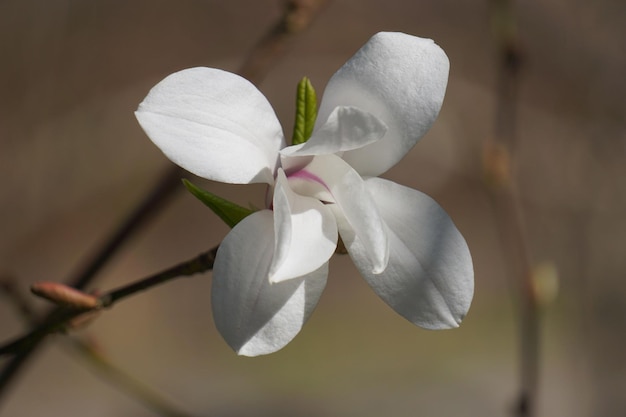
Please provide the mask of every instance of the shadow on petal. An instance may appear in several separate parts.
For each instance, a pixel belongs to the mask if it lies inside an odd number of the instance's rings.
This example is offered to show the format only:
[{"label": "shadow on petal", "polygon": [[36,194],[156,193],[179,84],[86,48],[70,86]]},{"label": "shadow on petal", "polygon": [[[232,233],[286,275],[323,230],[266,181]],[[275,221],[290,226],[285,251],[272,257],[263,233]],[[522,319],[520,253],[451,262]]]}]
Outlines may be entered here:
[{"label": "shadow on petal", "polygon": [[299,332],[317,304],[326,283],[328,264],[326,263],[312,273],[280,283],[270,283],[268,277],[269,270],[273,254],[274,229],[272,211],[262,210],[249,216],[236,226],[226,237],[220,246],[215,263],[212,290],[212,307],[216,327],[229,345],[239,354],[247,356],[255,356],[272,353],[280,349],[290,342]]},{"label": "shadow on petal", "polygon": [[390,251],[388,267],[380,274],[372,274],[371,261],[357,238],[349,246],[350,255],[361,273],[376,293],[399,314],[418,326],[429,329],[440,329],[457,327],[466,315],[471,303],[474,287],[472,259],[466,242],[450,218],[436,202],[421,192],[378,178],[366,179],[367,188],[376,198],[376,202],[387,227]]}]

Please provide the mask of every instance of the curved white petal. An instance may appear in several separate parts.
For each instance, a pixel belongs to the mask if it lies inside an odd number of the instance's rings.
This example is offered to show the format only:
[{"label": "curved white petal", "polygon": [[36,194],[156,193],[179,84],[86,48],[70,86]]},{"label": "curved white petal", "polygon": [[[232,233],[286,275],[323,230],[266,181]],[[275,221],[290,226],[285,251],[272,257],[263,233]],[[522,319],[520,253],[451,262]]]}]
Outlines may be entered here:
[{"label": "curved white petal", "polygon": [[425,194],[383,179],[372,178],[365,181],[367,188],[376,199],[380,212],[387,224],[390,243],[389,263],[385,271],[377,275],[371,274],[371,263],[367,252],[358,241],[349,248],[349,252],[357,267],[369,284],[380,297],[397,312],[416,325],[430,329],[439,329],[457,327],[465,316],[470,306],[474,290],[473,269],[471,255],[464,239],[450,218],[440,206]]},{"label": "curved white petal", "polygon": [[150,138],[170,160],[198,176],[217,181],[231,183],[246,183],[265,182],[271,184],[277,164],[278,152],[285,145],[281,126],[269,102],[250,82],[235,74],[212,68],[191,68],[170,75],[155,86],[140,105],[135,114],[140,124]]},{"label": "curved white petal", "polygon": [[318,130],[314,131],[310,139],[305,143],[285,148],[280,152],[282,156],[302,156],[328,154],[357,149],[381,139],[385,134],[387,130],[385,123],[373,115],[354,107],[339,106],[335,108],[326,121]]},{"label": "curved white petal", "polygon": [[449,62],[443,50],[430,39],[424,39],[401,33],[382,32],[375,35],[345,64],[331,78],[324,92],[319,111],[316,127],[322,126],[336,106],[355,106],[376,116],[388,126],[388,131],[383,139],[362,148],[346,152],[342,157],[363,176],[378,176],[397,163],[429,129],[437,116],[441,107],[447,83],[449,68]]},{"label": "curved white petal", "polygon": [[[316,155],[304,169],[322,182],[328,191],[320,199],[329,194],[332,198],[332,204],[327,205],[332,209],[338,222],[340,234],[343,238],[348,229],[356,235],[356,239],[361,243],[371,261],[370,272],[376,274],[382,272],[387,265],[389,254],[388,240],[384,224],[372,197],[366,188],[363,180],[360,175],[337,155]],[[294,188],[297,192],[299,184],[294,183]],[[341,225],[347,226],[342,229]]]},{"label": "curved white petal", "polygon": [[268,277],[269,269],[273,255],[274,222],[272,212],[268,210],[262,210],[252,214],[244,219],[226,236],[218,251],[214,267],[211,299],[214,319],[217,328],[228,344],[240,355],[255,356],[272,353],[284,347],[297,335],[317,304],[325,286],[328,269],[327,263],[308,275],[278,283],[270,283]]},{"label": "curved white petal", "polygon": [[275,250],[269,273],[270,282],[279,282],[304,275],[318,269],[330,259],[336,249],[337,239],[337,226],[332,211],[317,199],[298,195],[291,190],[283,170],[279,169],[277,176],[273,202],[274,218],[274,244]]}]

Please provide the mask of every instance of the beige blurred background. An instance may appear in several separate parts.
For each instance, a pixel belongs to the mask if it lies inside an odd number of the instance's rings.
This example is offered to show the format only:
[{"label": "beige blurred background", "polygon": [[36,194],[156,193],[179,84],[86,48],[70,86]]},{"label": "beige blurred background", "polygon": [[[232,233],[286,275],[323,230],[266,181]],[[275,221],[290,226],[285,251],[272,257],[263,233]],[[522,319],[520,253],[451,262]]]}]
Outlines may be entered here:
[{"label": "beige blurred background", "polygon": [[[103,315],[87,330],[110,360],[153,387],[174,404],[194,416],[510,416],[519,383],[517,312],[489,197],[482,179],[482,145],[493,135],[497,64],[487,1],[469,0],[337,0],[330,4],[261,85],[290,135],[295,87],[302,75],[308,75],[320,93],[331,74],[376,31],[393,30],[433,38],[446,50],[452,65],[445,105],[433,129],[386,177],[430,194],[448,211],[468,241],[475,262],[476,292],[472,308],[461,329],[430,333],[402,320],[372,293],[346,257],[335,257],[322,301],[302,333],[284,351],[254,359],[236,357],[215,331],[209,304],[211,274],[176,281],[128,300]],[[278,0],[201,1],[131,0],[124,1],[0,0],[0,272],[13,274],[25,291],[34,280],[65,280],[147,190],[169,163],[143,134],[132,113],[154,83],[175,70],[200,65],[236,70],[258,39],[281,13]],[[626,411],[626,221],[625,118],[626,76],[626,4],[620,0],[549,0],[517,3],[518,28],[527,61],[521,79],[515,178],[519,185],[532,260],[556,266],[560,280],[560,294],[542,313],[539,416],[622,416]],[[18,377],[0,407],[1,416],[151,416],[156,414],[113,387],[55,340],[44,348]],[[159,270],[216,245],[228,229],[188,193],[182,193],[106,267],[93,287],[107,290]],[[261,188],[204,183],[207,188],[243,204],[262,204]],[[0,299],[0,338],[7,339],[23,331],[22,321],[6,299]]]}]

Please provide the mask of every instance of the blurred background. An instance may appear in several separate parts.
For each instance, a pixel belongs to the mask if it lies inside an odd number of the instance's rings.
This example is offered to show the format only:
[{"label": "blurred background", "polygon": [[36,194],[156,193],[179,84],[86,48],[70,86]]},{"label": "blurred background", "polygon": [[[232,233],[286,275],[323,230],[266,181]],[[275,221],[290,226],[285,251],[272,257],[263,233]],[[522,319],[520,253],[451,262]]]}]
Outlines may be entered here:
[{"label": "blurred background", "polygon": [[[338,0],[329,3],[309,29],[295,38],[291,49],[274,67],[259,87],[273,105],[289,137],[293,121],[295,87],[303,75],[310,77],[320,96],[327,79],[373,34],[384,29],[433,38],[448,54],[452,68],[445,103],[436,124],[403,161],[384,176],[429,194],[446,209],[466,238],[475,262],[476,291],[471,311],[459,330],[432,332],[413,327],[377,298],[346,257],[335,257],[322,301],[301,334],[281,352],[262,358],[237,357],[216,332],[209,307],[211,274],[177,280],[125,301],[105,313],[84,332],[108,359],[160,393],[164,399],[192,416],[511,416],[519,386],[519,302],[497,229],[496,215],[483,174],[483,145],[494,136],[498,88],[498,42],[493,33],[493,2],[473,0],[385,0]],[[275,0],[124,0],[0,0],[0,274],[13,277],[22,292],[38,280],[64,281],[79,268],[124,216],[142,199],[169,163],[139,128],[132,112],[154,84],[173,71],[195,66],[209,66],[236,71],[256,43],[281,15],[282,3]],[[626,410],[626,220],[626,127],[626,3],[620,0],[548,0],[513,4],[523,60],[520,76],[513,167],[531,260],[559,273],[559,293],[541,312],[538,416],[622,416]],[[1,416],[151,416],[157,414],[112,385],[56,337],[44,346],[13,383],[0,405]],[[182,190],[149,226],[130,239],[89,289],[109,290],[189,258],[218,244],[229,229],[191,195]],[[198,182],[207,189],[242,204],[263,204],[263,188]],[[0,336],[4,341],[23,332],[25,324],[9,299],[0,298]],[[44,302],[32,300],[37,308],[47,307]]]}]

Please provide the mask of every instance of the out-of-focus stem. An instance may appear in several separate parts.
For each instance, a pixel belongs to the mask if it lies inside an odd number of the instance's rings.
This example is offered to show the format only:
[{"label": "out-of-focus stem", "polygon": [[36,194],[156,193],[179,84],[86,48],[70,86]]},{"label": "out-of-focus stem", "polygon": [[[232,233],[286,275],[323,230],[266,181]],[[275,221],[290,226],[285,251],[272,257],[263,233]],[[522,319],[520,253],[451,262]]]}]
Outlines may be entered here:
[{"label": "out-of-focus stem", "polygon": [[241,76],[256,84],[260,82],[266,75],[271,67],[285,54],[289,47],[292,39],[298,34],[306,30],[322,9],[328,4],[331,0],[285,0],[284,5],[284,13],[252,49],[238,71]]},{"label": "out-of-focus stem", "polygon": [[73,350],[79,353],[81,358],[86,361],[93,367],[116,388],[131,396],[159,415],[165,417],[190,417],[190,414],[185,413],[175,407],[154,390],[122,369],[114,365],[104,356],[88,342],[69,338],[68,342]]},{"label": "out-of-focus stem", "polygon": [[[182,171],[177,167],[172,167],[162,176],[154,187],[130,214],[121,222],[119,226],[110,236],[96,253],[76,275],[69,280],[70,285],[78,289],[82,289],[89,285],[99,271],[117,252],[124,242],[159,212],[180,187],[180,176]],[[58,308],[54,308],[36,323],[43,323],[36,327],[30,332],[29,343],[22,346],[20,350],[14,355],[0,371],[0,397],[4,392],[9,383],[39,346],[48,332],[44,331],[47,324],[62,319],[66,312]]]},{"label": "out-of-focus stem", "polygon": [[56,314],[49,316],[47,320],[37,326],[35,330],[11,342],[0,347],[0,355],[18,354],[40,340],[48,334],[66,330],[73,320],[77,318],[98,310],[111,307],[117,302],[125,298],[176,278],[189,276],[211,270],[214,262],[218,246],[209,251],[201,254],[187,261],[145,278],[106,293],[98,297],[95,307],[89,308],[66,306],[56,309]]},{"label": "out-of-focus stem", "polygon": [[515,408],[515,415],[519,417],[530,417],[535,416],[538,390],[540,332],[538,303],[533,278],[533,266],[528,246],[518,190],[512,172],[514,158],[515,142],[517,138],[517,97],[521,71],[523,64],[523,56],[516,29],[512,0],[490,0],[494,38],[497,44],[498,62],[498,77],[494,137],[485,144],[485,157],[484,164],[487,183],[491,191],[499,234],[507,252],[510,269],[514,283],[515,297],[518,302],[520,323],[520,390]]},{"label": "out-of-focus stem", "polygon": [[[165,417],[191,417],[187,414],[182,412],[168,402],[159,394],[145,384],[113,364],[97,349],[93,346],[93,342],[84,338],[65,338],[61,340],[93,367],[117,389],[131,396],[159,415]],[[35,325],[36,316],[29,299],[18,289],[13,278],[8,277],[0,277],[0,288],[6,297],[14,306],[25,323],[31,326]]]},{"label": "out-of-focus stem", "polygon": [[[274,63],[286,52],[289,45],[288,41],[295,35],[305,30],[329,0],[287,0],[284,4],[283,14],[251,52],[239,71],[240,74],[256,84],[260,83]],[[161,210],[166,202],[181,187],[177,185],[180,177],[180,169],[172,166],[162,177],[151,192],[131,213],[96,253],[96,254],[76,276],[68,281],[73,286],[79,289],[85,289],[100,270],[117,252],[124,242]],[[30,332],[41,336],[34,338],[20,352],[10,359],[0,372],[0,398],[9,383],[42,342],[46,333],[37,328]],[[64,313],[58,309],[53,309],[40,321],[44,323],[55,321]]]}]

